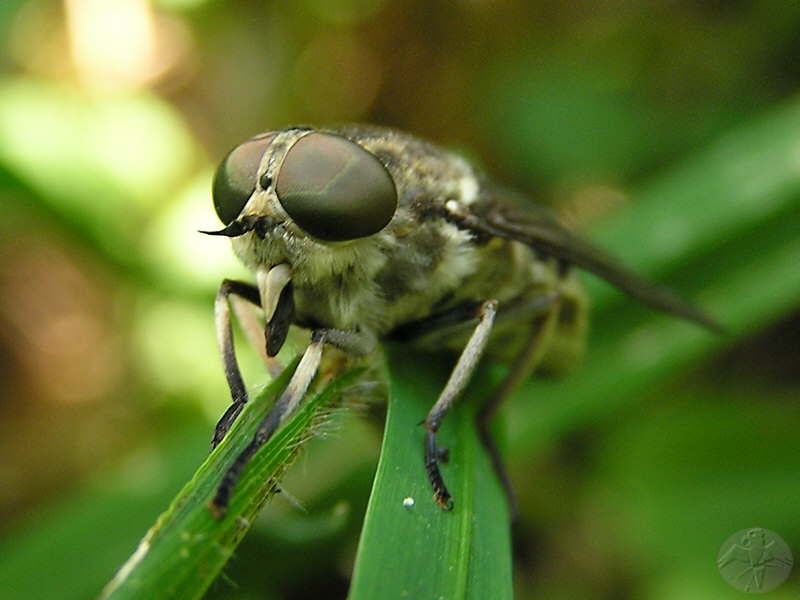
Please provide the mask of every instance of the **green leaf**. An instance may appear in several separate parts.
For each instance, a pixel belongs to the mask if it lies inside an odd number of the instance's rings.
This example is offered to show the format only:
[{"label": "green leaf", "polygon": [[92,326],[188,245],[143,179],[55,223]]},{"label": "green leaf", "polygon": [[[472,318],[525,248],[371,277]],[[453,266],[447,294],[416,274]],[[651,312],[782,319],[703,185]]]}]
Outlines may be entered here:
[{"label": "green leaf", "polygon": [[407,348],[392,347],[389,352],[392,375],[392,385],[382,451],[362,533],[349,599],[354,600],[381,598],[512,598],[510,537],[507,501],[478,438],[475,423],[476,400],[484,397],[494,382],[485,369],[478,370],[468,391],[445,420],[439,433],[439,442],[449,449],[449,462],[441,468],[455,500],[453,511],[443,511],[434,501],[424,465],[423,442],[424,430],[420,424],[443,386],[448,364],[443,371],[429,368],[442,357],[411,353]]},{"label": "green leaf", "polygon": [[136,550],[105,589],[102,598],[110,600],[129,598],[174,598],[182,600],[201,597],[232,555],[263,505],[275,492],[278,481],[297,453],[301,442],[309,438],[316,419],[335,393],[359,374],[361,370],[353,370],[338,378],[301,407],[296,413],[251,460],[237,485],[227,513],[222,519],[215,519],[207,507],[225,470],[248,443],[277,396],[285,387],[296,365],[296,360],[254,400],[250,402],[223,441],[200,467],[192,479],[176,497],[168,509],[148,532]]}]

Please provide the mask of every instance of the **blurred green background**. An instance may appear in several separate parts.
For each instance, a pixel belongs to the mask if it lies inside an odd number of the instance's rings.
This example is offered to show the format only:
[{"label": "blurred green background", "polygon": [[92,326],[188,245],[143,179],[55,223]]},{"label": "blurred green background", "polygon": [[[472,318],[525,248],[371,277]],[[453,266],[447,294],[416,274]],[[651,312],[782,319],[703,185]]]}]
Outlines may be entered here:
[{"label": "blurred green background", "polygon": [[[366,121],[404,128],[458,150],[599,239],[631,265],[676,287],[725,321],[731,333],[719,338],[648,313],[592,279],[587,281],[598,308],[590,355],[571,378],[533,383],[505,410],[506,452],[521,501],[521,518],[515,533],[515,591],[518,598],[733,598],[741,595],[720,578],[715,561],[721,544],[736,531],[755,525],[773,530],[800,556],[800,139],[800,6],[795,2],[536,2],[464,0],[454,2],[119,0],[5,0],[0,9],[0,597],[93,598],[206,455],[213,425],[229,402],[213,333],[212,300],[222,277],[248,277],[221,240],[196,233],[217,226],[209,195],[213,168],[229,148],[258,132],[288,125]],[[344,598],[380,445],[380,425],[341,411],[291,472],[284,486],[310,511],[306,516],[281,496],[268,505],[209,598]],[[663,331],[677,330],[675,347],[653,347],[649,319]],[[251,384],[266,380],[256,357],[245,349],[245,376]],[[771,597],[797,597],[800,577],[796,572]]]}]

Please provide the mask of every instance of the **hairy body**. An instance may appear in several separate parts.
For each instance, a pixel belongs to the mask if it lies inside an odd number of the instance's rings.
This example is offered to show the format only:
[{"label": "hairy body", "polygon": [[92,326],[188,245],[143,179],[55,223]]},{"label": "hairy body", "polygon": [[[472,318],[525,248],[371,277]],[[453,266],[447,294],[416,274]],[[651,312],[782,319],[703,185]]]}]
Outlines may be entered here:
[{"label": "hairy body", "polygon": [[251,456],[298,406],[321,362],[323,345],[335,346],[354,356],[367,355],[380,339],[392,339],[461,352],[450,378],[425,419],[425,463],[437,503],[448,509],[453,503],[439,470],[436,432],[485,350],[513,362],[509,376],[480,413],[481,434],[509,491],[509,486],[485,425],[499,404],[533,369],[561,372],[572,368],[583,354],[588,320],[588,302],[573,268],[590,271],[653,308],[717,329],[712,320],[665,288],[639,278],[594,245],[568,231],[545,210],[492,181],[459,156],[410,135],[390,129],[352,126],[335,129],[295,128],[261,134],[235,148],[222,163],[214,183],[215,209],[226,227],[213,234],[230,236],[235,254],[255,273],[257,285],[224,280],[216,302],[218,339],[233,402],[217,426],[213,444],[222,439],[248,399],[236,362],[227,297],[236,294],[260,306],[265,314],[267,355],[277,354],[292,323],[312,330],[311,342],[291,382],[247,448],[225,474],[212,505],[223,511],[239,474]]},{"label": "hairy body", "polygon": [[[358,143],[382,162],[396,184],[398,204],[390,223],[375,235],[341,242],[323,242],[305,234],[290,219],[274,195],[254,194],[243,210],[242,215],[268,215],[280,223],[265,240],[252,233],[232,239],[234,253],[254,272],[262,265],[291,264],[296,323],[309,328],[332,328],[355,331],[377,339],[390,337],[397,328],[469,302],[497,299],[501,315],[554,291],[562,301],[562,318],[542,357],[541,367],[556,371],[568,369],[581,358],[588,319],[586,297],[575,273],[554,257],[548,257],[525,243],[511,239],[482,235],[448,220],[448,215],[470,210],[484,211],[498,200],[485,193],[485,178],[461,157],[406,134],[379,128],[348,128],[331,131]],[[501,318],[491,338],[489,352],[502,357],[513,356],[532,334],[538,314],[532,313],[512,322]],[[309,131],[289,130],[278,134],[272,143],[275,157],[272,167],[265,166],[266,177],[275,181],[282,154]],[[420,332],[417,344],[462,350],[465,336]]]}]

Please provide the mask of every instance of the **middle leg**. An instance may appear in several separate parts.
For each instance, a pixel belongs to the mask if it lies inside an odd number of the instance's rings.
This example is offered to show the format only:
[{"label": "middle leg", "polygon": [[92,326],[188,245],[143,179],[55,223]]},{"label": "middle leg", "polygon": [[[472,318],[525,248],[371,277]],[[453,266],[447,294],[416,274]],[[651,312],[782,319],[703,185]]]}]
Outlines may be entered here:
[{"label": "middle leg", "polygon": [[440,453],[436,440],[436,434],[443,420],[456,398],[467,384],[485,348],[495,317],[497,305],[496,300],[487,300],[480,305],[478,315],[479,321],[458,360],[444,388],[436,402],[430,410],[424,422],[426,430],[425,441],[425,460],[426,468],[434,493],[434,499],[444,510],[451,510],[453,505],[452,497],[445,484],[439,468]]}]

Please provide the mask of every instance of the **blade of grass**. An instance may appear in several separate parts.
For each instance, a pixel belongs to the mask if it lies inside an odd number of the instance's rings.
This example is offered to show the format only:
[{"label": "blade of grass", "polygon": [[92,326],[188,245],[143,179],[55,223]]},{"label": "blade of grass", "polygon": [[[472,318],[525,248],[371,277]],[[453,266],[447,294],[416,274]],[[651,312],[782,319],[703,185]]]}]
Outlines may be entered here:
[{"label": "blade of grass", "polygon": [[[53,600],[84,600],[94,597],[130,552],[158,514],[166,507],[193,471],[185,466],[195,464],[208,453],[209,422],[197,413],[187,413],[179,429],[169,430],[165,440],[147,444],[124,462],[110,467],[106,473],[70,493],[60,493],[52,498],[48,505],[26,515],[0,533],[0,589],[7,598],[47,598]],[[150,470],[143,476],[141,465],[146,462]],[[91,545],[85,540],[95,540]]]},{"label": "blade of grass", "polygon": [[422,421],[444,383],[446,374],[430,367],[431,361],[441,360],[440,356],[411,355],[406,348],[391,347],[388,351],[392,382],[383,447],[361,537],[350,593],[349,600],[401,598],[512,598],[510,533],[506,499],[478,439],[474,421],[476,400],[483,398],[494,382],[484,369],[475,374],[473,384],[445,421],[440,432],[440,442],[449,449],[450,461],[442,470],[455,499],[453,511],[445,512],[434,502],[424,466]]},{"label": "blade of grass", "polygon": [[255,430],[276,397],[284,388],[296,365],[296,360],[247,407],[224,440],[211,454],[140,543],[136,550],[105,589],[101,598],[112,600],[127,598],[200,598],[230,558],[264,503],[275,493],[277,482],[296,454],[301,443],[309,438],[316,418],[337,391],[359,374],[360,370],[353,370],[338,378],[305,404],[300,409],[253,458],[243,473],[224,518],[218,520],[212,517],[207,506],[225,469],[252,438]]}]

